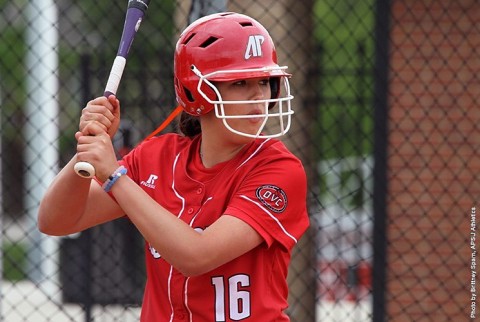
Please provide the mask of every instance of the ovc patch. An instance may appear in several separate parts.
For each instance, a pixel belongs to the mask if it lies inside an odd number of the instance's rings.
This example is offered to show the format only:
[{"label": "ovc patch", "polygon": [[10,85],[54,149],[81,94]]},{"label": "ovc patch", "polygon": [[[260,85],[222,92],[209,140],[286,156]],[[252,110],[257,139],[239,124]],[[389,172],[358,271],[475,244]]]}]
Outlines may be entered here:
[{"label": "ovc patch", "polygon": [[266,207],[270,210],[276,213],[281,213],[286,209],[287,205],[287,197],[285,192],[280,188],[274,185],[263,185],[258,187],[256,191],[256,195],[260,202]]}]

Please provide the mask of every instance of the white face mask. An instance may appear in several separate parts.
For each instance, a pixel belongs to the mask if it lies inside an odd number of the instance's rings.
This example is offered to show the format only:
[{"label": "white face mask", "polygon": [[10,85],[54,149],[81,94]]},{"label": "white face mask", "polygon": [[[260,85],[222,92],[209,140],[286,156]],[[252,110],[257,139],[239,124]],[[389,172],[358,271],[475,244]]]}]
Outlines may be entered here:
[{"label": "white face mask", "polygon": [[[232,132],[239,135],[252,138],[272,138],[279,137],[287,133],[290,128],[291,122],[291,116],[294,112],[291,108],[291,101],[293,97],[290,93],[290,87],[288,77],[282,76],[280,82],[284,89],[279,92],[285,94],[281,97],[268,99],[256,100],[224,101],[218,89],[209,79],[213,79],[220,74],[223,76],[228,75],[233,75],[232,79],[236,79],[235,74],[240,75],[250,74],[259,77],[281,74],[280,75],[284,75],[282,71],[286,69],[286,66],[281,67],[235,70],[227,70],[214,72],[204,75],[193,65],[192,70],[199,78],[197,89],[205,100],[214,106],[216,117],[222,120],[226,128]],[[233,119],[252,118],[252,115],[225,115],[225,105],[231,104],[264,104],[263,113],[254,116],[263,119],[257,133],[253,134],[240,131],[233,128],[227,121]],[[208,85],[214,92],[218,99],[213,101],[202,89],[202,83]],[[266,134],[262,133],[265,127],[272,133]],[[270,108],[268,107],[272,105],[276,105]]]}]

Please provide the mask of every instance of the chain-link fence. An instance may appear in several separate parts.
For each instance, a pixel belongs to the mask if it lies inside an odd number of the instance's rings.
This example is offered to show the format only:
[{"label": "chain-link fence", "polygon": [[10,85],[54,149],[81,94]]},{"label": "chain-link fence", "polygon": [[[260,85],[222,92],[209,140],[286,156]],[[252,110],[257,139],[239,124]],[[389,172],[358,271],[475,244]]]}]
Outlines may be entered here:
[{"label": "chain-link fence", "polygon": [[[480,2],[473,0],[390,1],[386,0],[192,0],[152,1],[131,50],[118,95],[122,102],[122,125],[114,142],[120,157],[160,124],[175,106],[172,77],[173,47],[178,34],[190,21],[207,13],[230,10],[252,15],[268,28],[276,43],[281,64],[289,65],[295,111],[294,125],[284,141],[303,161],[309,178],[310,229],[295,249],[289,274],[290,296],[288,313],[293,321],[472,321],[476,315],[476,202],[480,192],[479,124],[480,82]],[[73,154],[80,111],[91,98],[102,94],[121,34],[127,1],[0,0],[0,180],[0,247],[0,321],[138,321],[144,281],[143,240],[129,222],[120,220],[61,239],[43,235],[36,229],[36,214],[42,194],[57,172]],[[165,131],[176,131],[174,124]]]}]

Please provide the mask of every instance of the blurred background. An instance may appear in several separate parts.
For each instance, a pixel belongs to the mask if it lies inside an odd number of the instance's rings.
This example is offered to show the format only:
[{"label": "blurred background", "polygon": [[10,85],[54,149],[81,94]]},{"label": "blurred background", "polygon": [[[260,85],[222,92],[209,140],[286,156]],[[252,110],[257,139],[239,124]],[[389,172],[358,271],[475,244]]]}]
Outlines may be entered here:
[{"label": "blurred background", "polygon": [[[476,318],[476,265],[477,229],[476,208],[480,192],[480,111],[480,2],[473,0],[164,0],[152,1],[131,50],[118,95],[122,103],[122,126],[114,142],[120,158],[159,125],[176,106],[173,88],[173,49],[180,31],[196,18],[213,12],[235,11],[253,16],[269,30],[276,43],[280,64],[289,66],[295,113],[293,127],[283,140],[304,163],[309,181],[310,229],[296,247],[289,273],[289,315],[293,321],[467,321]],[[61,0],[0,0],[0,321],[138,321],[144,282],[142,239],[130,223],[120,220],[70,236],[59,238],[42,235],[35,226],[39,201],[54,176],[75,152],[75,135],[81,110],[89,99],[102,95],[122,31],[127,1]],[[163,132],[177,131],[174,123]]]}]

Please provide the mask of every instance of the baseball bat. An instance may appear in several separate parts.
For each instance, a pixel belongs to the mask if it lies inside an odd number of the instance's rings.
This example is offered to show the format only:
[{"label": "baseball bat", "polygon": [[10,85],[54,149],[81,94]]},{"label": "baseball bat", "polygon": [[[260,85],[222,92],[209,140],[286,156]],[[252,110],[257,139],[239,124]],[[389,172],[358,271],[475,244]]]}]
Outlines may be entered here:
[{"label": "baseball bat", "polygon": [[[150,0],[129,0],[126,13],[123,30],[120,41],[117,53],[112,66],[108,79],[104,93],[104,96],[108,98],[111,95],[115,95],[117,91],[126,63],[127,57],[134,38],[139,28],[148,6]],[[79,176],[86,178],[92,178],[95,174],[95,169],[89,162],[80,161],[75,164],[74,169]]]}]

